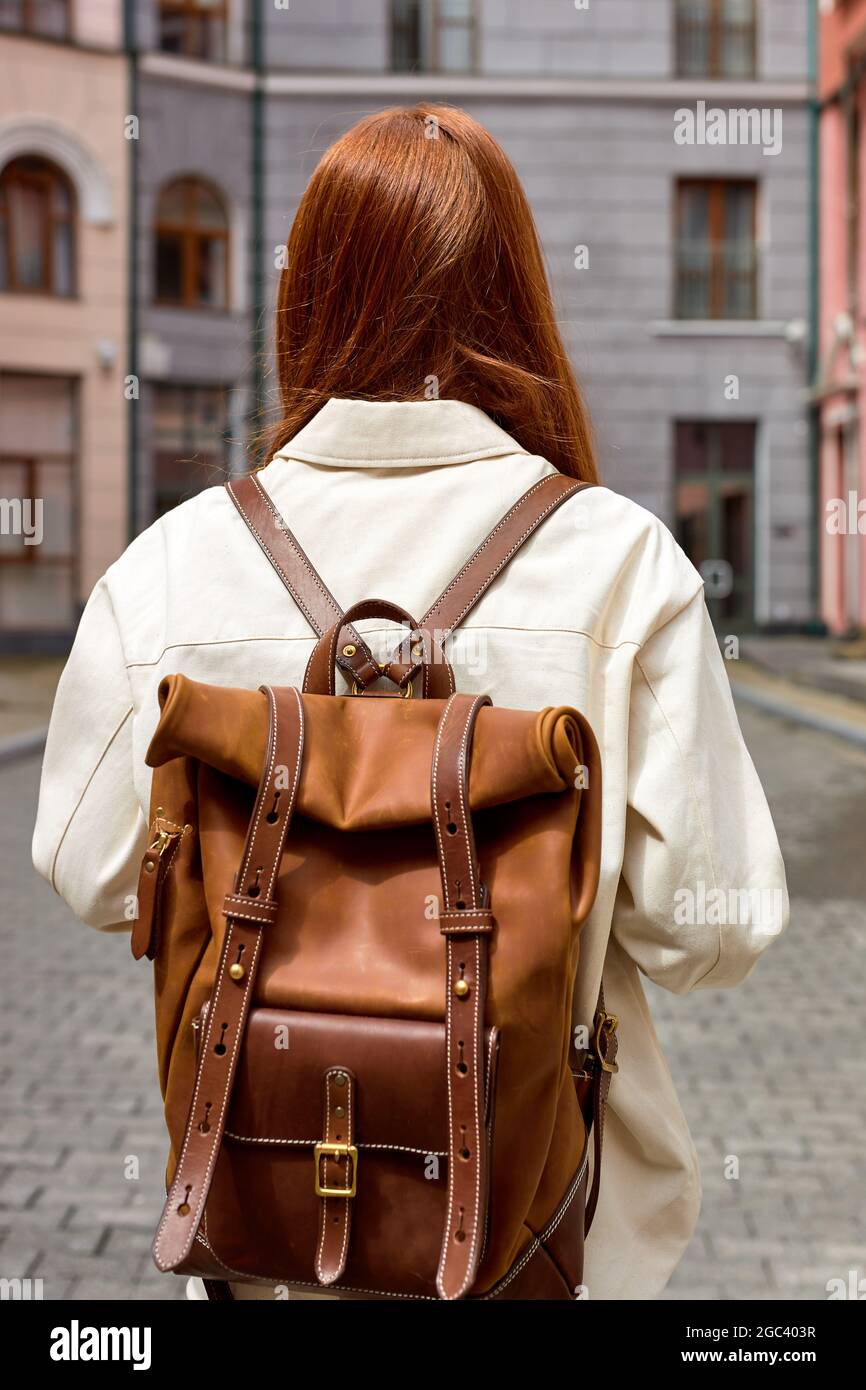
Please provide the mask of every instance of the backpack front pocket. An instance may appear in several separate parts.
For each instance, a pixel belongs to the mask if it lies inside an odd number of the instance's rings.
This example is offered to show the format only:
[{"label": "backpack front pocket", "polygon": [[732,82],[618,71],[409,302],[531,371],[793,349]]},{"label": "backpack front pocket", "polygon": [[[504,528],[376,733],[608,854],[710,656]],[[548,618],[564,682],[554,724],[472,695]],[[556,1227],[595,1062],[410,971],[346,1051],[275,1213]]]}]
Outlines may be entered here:
[{"label": "backpack front pocket", "polygon": [[[445,1023],[257,1008],[250,1013],[222,1143],[200,1234],[228,1274],[304,1287],[322,1284],[407,1296],[436,1297],[435,1281],[446,1217],[449,1123]],[[489,1146],[493,1120],[499,1032],[491,1027],[485,1033],[485,1136]]]}]

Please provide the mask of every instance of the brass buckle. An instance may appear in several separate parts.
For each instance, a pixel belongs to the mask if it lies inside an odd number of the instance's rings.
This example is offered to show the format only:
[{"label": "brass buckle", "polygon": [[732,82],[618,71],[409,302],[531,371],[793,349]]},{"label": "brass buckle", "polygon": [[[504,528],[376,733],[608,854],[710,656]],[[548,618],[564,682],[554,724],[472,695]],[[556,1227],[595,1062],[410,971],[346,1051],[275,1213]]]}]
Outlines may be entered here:
[{"label": "brass buckle", "polygon": [[607,1061],[600,1048],[599,1041],[601,1034],[605,1031],[609,1036],[616,1031],[619,1021],[617,1016],[599,1010],[595,1020],[595,1031],[593,1039],[594,1050],[602,1070],[612,1074],[618,1072],[618,1065],[615,1061],[611,1062]]},{"label": "brass buckle", "polygon": [[[315,1194],[322,1197],[333,1197],[350,1198],[356,1196],[357,1182],[358,1151],[356,1146],[345,1143],[334,1143],[320,1142],[315,1145]],[[351,1187],[338,1188],[323,1186],[320,1179],[321,1171],[321,1159],[324,1155],[333,1157],[346,1156],[352,1163],[352,1176]]]}]

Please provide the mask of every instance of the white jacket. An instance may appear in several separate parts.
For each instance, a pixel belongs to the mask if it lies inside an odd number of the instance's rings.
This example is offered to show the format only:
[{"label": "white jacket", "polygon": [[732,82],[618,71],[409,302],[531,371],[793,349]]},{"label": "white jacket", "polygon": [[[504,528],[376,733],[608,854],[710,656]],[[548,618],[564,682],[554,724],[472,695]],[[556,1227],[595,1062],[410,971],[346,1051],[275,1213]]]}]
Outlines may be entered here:
[{"label": "white jacket", "polygon": [[[701,579],[659,519],[625,498],[601,487],[570,498],[534,535],[470,613],[451,654],[459,690],[489,692],[497,705],[528,708],[570,703],[586,713],[600,743],[603,774],[602,874],[596,905],[583,930],[576,1016],[591,1020],[603,967],[607,1008],[619,1016],[619,1069],[611,1088],[599,1209],[588,1245],[586,1277],[591,1298],[651,1298],[663,1288],[693,1232],[701,1197],[696,1154],[650,1019],[639,973],[675,992],[740,983],[787,920],[784,868],[766,801],[740,732],[723,663],[705,606]],[[180,671],[201,681],[254,688],[261,683],[300,685],[314,635],[220,486],[181,504],[139,536],[98,582],[90,597],[58,689],[47,742],[33,847],[34,864],[84,921],[102,930],[125,930],[124,898],[134,892],[145,841],[151,774],[143,759],[158,717],[157,686],[164,674]],[[511,503],[553,466],[525,451],[480,410],[455,400],[375,404],[334,398],[262,471],[258,477],[343,608],[364,597],[389,598],[420,617]],[[372,619],[358,625],[378,654],[391,652],[398,629]]]}]

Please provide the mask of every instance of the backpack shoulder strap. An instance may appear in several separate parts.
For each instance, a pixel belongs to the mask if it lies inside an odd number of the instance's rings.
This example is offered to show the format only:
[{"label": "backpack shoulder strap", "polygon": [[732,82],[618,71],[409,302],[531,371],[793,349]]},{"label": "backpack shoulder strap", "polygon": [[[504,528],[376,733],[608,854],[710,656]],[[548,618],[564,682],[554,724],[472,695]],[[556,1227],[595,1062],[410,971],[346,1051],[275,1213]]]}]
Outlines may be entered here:
[{"label": "backpack shoulder strap", "polygon": [[[509,509],[464,564],[440,596],[422,617],[418,627],[439,632],[443,641],[466,616],[529,537],[567,498],[595,484],[575,480],[557,472],[548,475],[531,486]],[[315,632],[321,637],[342,614],[336,601],[254,474],[226,482],[226,488],[240,515]],[[352,625],[345,625],[339,636],[336,661],[346,678],[364,689],[384,674],[403,687],[417,672],[420,666],[393,659],[382,668]]]},{"label": "backpack shoulder strap", "polygon": [[[283,582],[316,634],[320,636],[332,626],[343,612],[254,473],[225,483],[228,494],[251,533]],[[377,678],[380,673],[368,647],[352,626],[343,630],[336,660],[348,680],[354,679],[365,686]],[[346,647],[355,647],[347,656]]]},{"label": "backpack shoulder strap", "polygon": [[[517,500],[473,553],[440,596],[420,620],[419,626],[436,633],[441,644],[463,620],[529,537],[571,496],[596,485],[553,472],[533,485]],[[417,666],[394,659],[382,668],[390,680],[404,686],[417,670]]]}]

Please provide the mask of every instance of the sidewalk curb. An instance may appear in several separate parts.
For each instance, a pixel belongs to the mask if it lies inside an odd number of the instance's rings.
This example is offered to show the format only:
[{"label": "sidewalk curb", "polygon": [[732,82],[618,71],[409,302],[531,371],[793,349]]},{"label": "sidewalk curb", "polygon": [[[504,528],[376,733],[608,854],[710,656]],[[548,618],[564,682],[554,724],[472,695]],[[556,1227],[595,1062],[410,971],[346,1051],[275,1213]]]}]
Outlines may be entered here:
[{"label": "sidewalk curb", "polygon": [[0,765],[4,765],[43,751],[45,745],[48,729],[48,725],[0,740]]},{"label": "sidewalk curb", "polygon": [[787,701],[733,680],[731,686],[735,700],[741,700],[769,713],[821,732],[832,734],[866,749],[866,729],[831,716],[803,709]]}]

